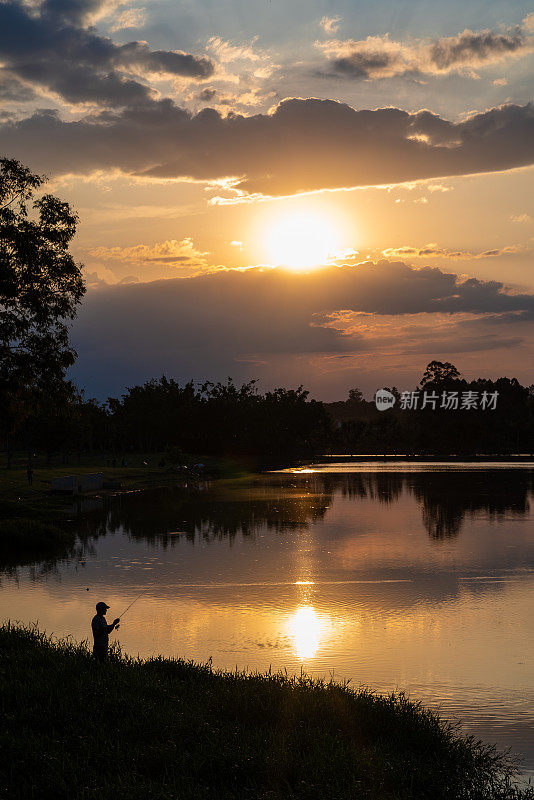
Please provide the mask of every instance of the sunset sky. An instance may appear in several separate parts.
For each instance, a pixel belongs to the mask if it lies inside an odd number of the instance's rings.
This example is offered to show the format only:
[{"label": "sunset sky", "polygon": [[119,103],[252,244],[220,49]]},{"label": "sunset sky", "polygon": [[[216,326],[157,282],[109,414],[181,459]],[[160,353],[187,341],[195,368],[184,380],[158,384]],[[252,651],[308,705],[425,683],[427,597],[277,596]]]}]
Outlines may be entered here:
[{"label": "sunset sky", "polygon": [[81,219],[73,250],[83,265],[89,289],[71,333],[79,358],[72,374],[80,386],[101,399],[161,373],[180,379],[260,379],[262,388],[303,384],[322,400],[342,399],[354,385],[370,396],[380,386],[412,387],[430,359],[452,360],[467,377],[509,375],[532,384],[534,329],[534,107],[530,105],[534,75],[534,6],[520,2],[409,0],[133,0],[31,0],[0,2],[0,152],[51,176],[47,189],[73,204]]}]

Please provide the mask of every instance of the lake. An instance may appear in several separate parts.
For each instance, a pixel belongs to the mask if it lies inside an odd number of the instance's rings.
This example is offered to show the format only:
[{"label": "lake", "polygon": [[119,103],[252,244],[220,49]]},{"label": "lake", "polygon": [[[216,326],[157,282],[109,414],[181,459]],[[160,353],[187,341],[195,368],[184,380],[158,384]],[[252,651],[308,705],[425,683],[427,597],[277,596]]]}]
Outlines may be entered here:
[{"label": "lake", "polygon": [[80,538],[75,552],[66,562],[36,564],[0,574],[1,618],[35,623],[50,633],[87,640],[96,601],[109,603],[108,619],[118,616],[143,590],[147,590],[126,613],[117,636],[124,651],[134,655],[169,654],[230,669],[276,670],[330,677],[372,687],[382,693],[400,689],[450,718],[461,719],[467,732],[521,755],[524,778],[534,775],[534,528],[531,508],[534,485],[534,473],[529,464],[426,464],[374,462],[313,465],[305,470],[270,473],[249,479],[86,499],[73,504],[70,516]]}]

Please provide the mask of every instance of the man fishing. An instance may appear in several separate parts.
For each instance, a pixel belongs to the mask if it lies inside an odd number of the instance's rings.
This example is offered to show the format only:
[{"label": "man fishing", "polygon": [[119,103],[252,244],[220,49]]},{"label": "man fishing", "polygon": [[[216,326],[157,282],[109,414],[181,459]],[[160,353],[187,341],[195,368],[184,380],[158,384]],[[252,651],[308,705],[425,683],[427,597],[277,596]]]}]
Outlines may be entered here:
[{"label": "man fishing", "polygon": [[103,662],[107,659],[109,640],[109,633],[119,626],[120,618],[116,618],[111,625],[108,625],[105,617],[106,611],[110,608],[105,602],[98,602],[96,605],[97,614],[93,617],[91,625],[94,639],[93,656],[98,660]]}]

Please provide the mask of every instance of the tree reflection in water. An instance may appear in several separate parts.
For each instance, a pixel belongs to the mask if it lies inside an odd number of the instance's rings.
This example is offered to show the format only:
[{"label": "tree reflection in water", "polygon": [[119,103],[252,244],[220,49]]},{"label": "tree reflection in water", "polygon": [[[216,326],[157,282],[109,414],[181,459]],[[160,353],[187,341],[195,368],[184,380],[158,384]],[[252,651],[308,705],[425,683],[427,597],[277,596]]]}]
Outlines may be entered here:
[{"label": "tree reflection in water", "polygon": [[[393,507],[406,492],[417,500],[425,529],[433,540],[447,540],[460,535],[465,520],[483,514],[495,521],[509,515],[527,515],[534,484],[534,471],[528,469],[492,470],[452,470],[431,472],[275,473],[259,476],[247,482],[200,484],[187,487],[168,488],[101,498],[98,502],[83,501],[71,509],[78,536],[77,548],[71,554],[73,559],[80,560],[91,552],[95,540],[109,533],[122,531],[132,538],[163,548],[171,547],[183,537],[191,543],[227,540],[231,544],[237,536],[253,539],[259,530],[279,532],[302,529],[326,518],[336,496],[356,502],[367,499]],[[34,568],[36,578],[44,570],[53,569],[53,562]]]}]

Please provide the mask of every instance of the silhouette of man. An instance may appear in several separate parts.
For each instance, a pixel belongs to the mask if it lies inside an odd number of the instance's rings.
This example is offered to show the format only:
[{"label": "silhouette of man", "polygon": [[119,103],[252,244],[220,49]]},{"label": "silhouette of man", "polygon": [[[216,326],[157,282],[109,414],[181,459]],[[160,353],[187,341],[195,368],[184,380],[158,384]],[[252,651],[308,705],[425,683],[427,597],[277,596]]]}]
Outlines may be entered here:
[{"label": "silhouette of man", "polygon": [[109,640],[109,633],[119,626],[120,618],[116,618],[112,624],[108,626],[105,616],[106,612],[110,607],[103,602],[98,602],[96,605],[97,614],[93,617],[91,625],[94,639],[93,656],[98,660],[103,662],[107,659]]}]

